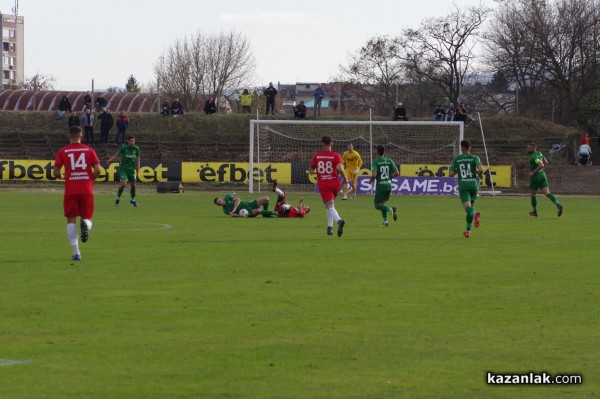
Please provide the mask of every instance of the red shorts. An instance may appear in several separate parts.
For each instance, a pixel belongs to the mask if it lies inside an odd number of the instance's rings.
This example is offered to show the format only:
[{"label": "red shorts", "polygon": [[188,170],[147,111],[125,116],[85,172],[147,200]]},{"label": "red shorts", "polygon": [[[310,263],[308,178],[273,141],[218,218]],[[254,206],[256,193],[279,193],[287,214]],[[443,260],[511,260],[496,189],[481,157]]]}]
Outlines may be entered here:
[{"label": "red shorts", "polygon": [[337,196],[340,190],[341,185],[339,179],[335,179],[327,182],[328,183],[319,183],[318,186],[319,192],[324,203],[334,200]]},{"label": "red shorts", "polygon": [[63,203],[64,209],[64,217],[75,217],[79,216],[84,219],[92,219],[93,215],[94,205],[94,198],[93,194],[74,194],[70,195],[65,195]]}]

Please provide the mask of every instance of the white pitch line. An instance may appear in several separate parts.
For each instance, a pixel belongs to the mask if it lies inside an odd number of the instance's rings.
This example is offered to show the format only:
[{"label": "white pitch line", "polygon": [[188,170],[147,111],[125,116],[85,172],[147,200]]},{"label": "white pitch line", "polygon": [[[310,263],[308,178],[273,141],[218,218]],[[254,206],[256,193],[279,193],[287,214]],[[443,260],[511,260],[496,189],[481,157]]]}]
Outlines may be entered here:
[{"label": "white pitch line", "polygon": [[10,359],[0,359],[0,367],[4,367],[16,365],[20,364],[24,364],[32,362],[30,360]]}]

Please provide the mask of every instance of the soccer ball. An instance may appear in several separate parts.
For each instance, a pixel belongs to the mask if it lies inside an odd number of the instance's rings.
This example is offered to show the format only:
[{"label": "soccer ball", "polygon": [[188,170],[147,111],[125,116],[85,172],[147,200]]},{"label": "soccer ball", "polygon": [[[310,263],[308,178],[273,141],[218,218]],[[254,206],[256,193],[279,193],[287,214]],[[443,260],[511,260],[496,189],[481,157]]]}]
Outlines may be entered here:
[{"label": "soccer ball", "polygon": [[240,209],[242,210],[239,210],[238,215],[241,217],[245,218],[249,216],[249,214],[248,210],[244,209]]}]

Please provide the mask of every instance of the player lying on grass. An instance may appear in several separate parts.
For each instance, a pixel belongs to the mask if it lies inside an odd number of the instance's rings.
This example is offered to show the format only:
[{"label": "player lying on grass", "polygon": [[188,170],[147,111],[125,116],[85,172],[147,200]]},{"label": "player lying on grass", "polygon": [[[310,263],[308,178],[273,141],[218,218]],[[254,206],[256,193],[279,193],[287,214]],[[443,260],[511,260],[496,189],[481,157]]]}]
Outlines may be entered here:
[{"label": "player lying on grass", "polygon": [[273,180],[273,191],[277,193],[278,197],[277,202],[274,208],[274,211],[278,212],[278,217],[286,218],[303,217],[310,212],[310,207],[304,203],[303,198],[300,199],[297,206],[293,207],[288,204],[286,194],[285,192],[277,187],[277,180]]},{"label": "player lying on grass", "polygon": [[214,198],[214,204],[223,207],[223,212],[227,215],[234,217],[239,217],[239,211],[245,208],[248,212],[250,217],[254,217],[260,214],[264,217],[278,216],[278,213],[273,211],[268,210],[269,198],[266,196],[260,197],[252,201],[241,201],[241,199],[234,194],[229,194],[222,198],[218,197]]}]

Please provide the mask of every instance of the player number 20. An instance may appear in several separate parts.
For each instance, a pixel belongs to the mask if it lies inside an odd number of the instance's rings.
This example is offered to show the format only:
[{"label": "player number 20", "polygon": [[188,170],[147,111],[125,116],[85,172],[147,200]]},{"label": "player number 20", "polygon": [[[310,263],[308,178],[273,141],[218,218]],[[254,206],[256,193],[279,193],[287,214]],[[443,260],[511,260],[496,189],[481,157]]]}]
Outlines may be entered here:
[{"label": "player number 20", "polygon": [[322,174],[331,175],[333,172],[333,165],[331,161],[319,161],[317,164],[317,170],[318,174]]},{"label": "player number 20", "polygon": [[385,165],[380,167],[380,175],[381,179],[389,179],[390,174],[389,171],[389,166]]}]

